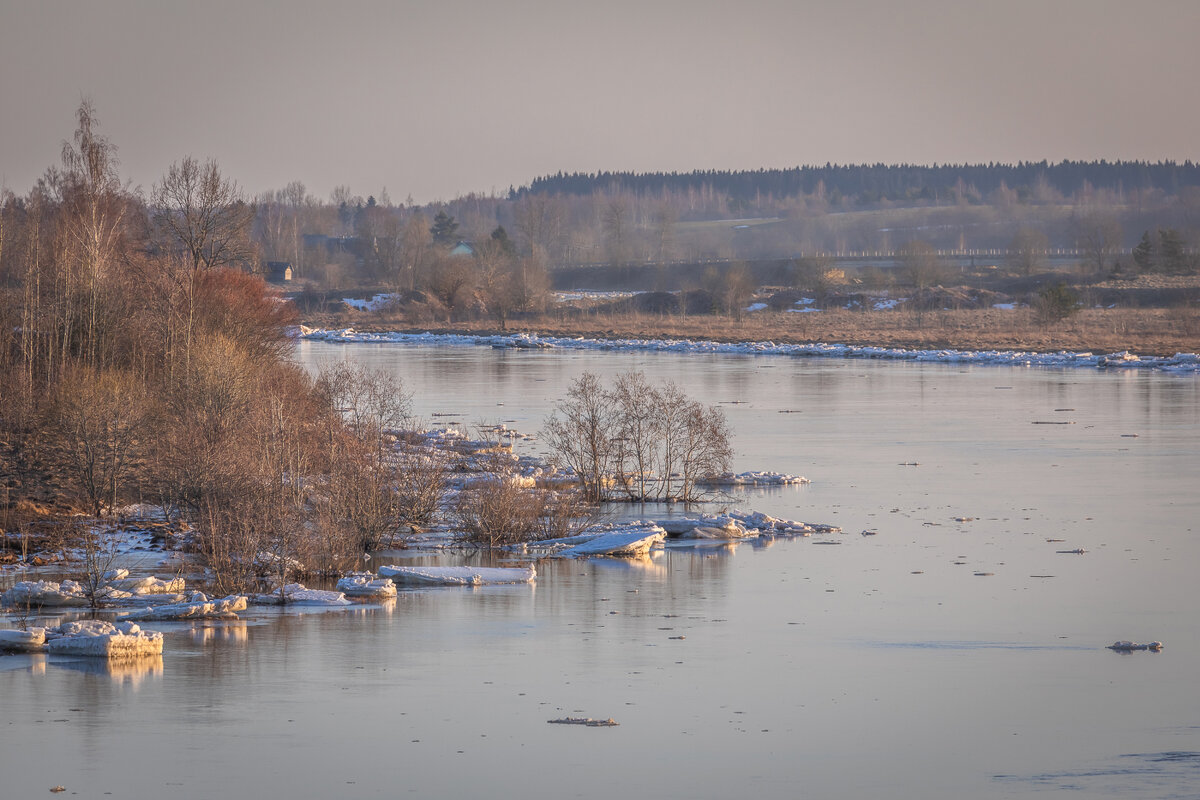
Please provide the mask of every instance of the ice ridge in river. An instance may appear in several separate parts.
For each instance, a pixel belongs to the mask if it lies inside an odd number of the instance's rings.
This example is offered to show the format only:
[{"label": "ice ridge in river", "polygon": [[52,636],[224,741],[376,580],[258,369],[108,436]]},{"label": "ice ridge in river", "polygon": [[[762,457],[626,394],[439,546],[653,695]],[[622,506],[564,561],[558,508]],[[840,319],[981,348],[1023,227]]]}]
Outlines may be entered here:
[{"label": "ice ridge in river", "polygon": [[386,343],[427,345],[487,346],[504,349],[549,349],[676,352],[685,353],[857,358],[983,365],[1148,369],[1179,373],[1200,373],[1200,353],[1179,353],[1168,357],[1140,356],[1127,352],[1104,354],[1065,351],[1051,352],[989,350],[925,350],[823,343],[803,344],[776,343],[771,341],[745,342],[725,342],[664,339],[618,339],[610,340],[546,336],[531,334],[489,335],[381,332],[361,332],[351,328],[338,330],[314,329],[300,326],[299,337],[336,343]]}]

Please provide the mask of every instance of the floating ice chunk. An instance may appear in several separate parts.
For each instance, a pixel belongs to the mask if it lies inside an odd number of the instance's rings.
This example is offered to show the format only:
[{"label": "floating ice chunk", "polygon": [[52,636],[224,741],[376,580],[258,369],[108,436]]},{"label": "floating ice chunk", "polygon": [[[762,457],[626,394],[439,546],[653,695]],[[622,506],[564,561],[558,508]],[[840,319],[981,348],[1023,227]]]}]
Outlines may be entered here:
[{"label": "floating ice chunk", "polygon": [[345,576],[338,581],[336,588],[350,597],[360,597],[383,598],[395,597],[397,592],[394,582],[389,578],[375,579],[373,573],[352,573]]},{"label": "floating ice chunk", "polygon": [[732,517],[705,515],[699,518],[676,518],[658,521],[657,525],[673,538],[718,539],[727,540],[744,538],[758,535],[758,531],[746,527]]},{"label": "floating ice chunk", "polygon": [[57,628],[46,629],[45,649],[52,653],[114,658],[161,654],[163,647],[162,633],[143,630],[134,622],[120,622],[115,624],[102,620],[79,620],[65,623]]},{"label": "floating ice chunk", "polygon": [[41,627],[33,627],[25,630],[8,629],[0,631],[0,651],[8,650],[13,651],[34,651],[42,649],[45,642],[45,629]]},{"label": "floating ice chunk", "polygon": [[464,566],[458,567],[433,567],[381,566],[377,573],[384,578],[388,578],[396,584],[403,586],[458,585],[515,584],[532,582],[536,577],[536,569],[532,566],[517,568],[496,567],[492,568]]},{"label": "floating ice chunk", "polygon": [[[194,602],[196,598],[189,598],[185,593],[158,593],[138,595],[113,590],[104,593],[103,597],[104,605],[109,606],[141,607],[166,605],[187,602]],[[203,594],[197,592],[193,594]]]},{"label": "floating ice chunk", "polygon": [[132,595],[172,594],[182,593],[185,589],[185,580],[181,578],[159,578],[152,576],[138,578],[130,578],[112,581],[109,585],[116,590],[126,592]]},{"label": "floating ice chunk", "polygon": [[255,595],[250,599],[251,603],[262,605],[299,605],[344,606],[350,604],[343,592],[309,589],[300,583],[292,583],[270,593]]},{"label": "floating ice chunk", "polygon": [[571,558],[597,556],[635,557],[647,554],[653,547],[660,544],[666,539],[667,533],[659,525],[642,523],[628,528],[601,534],[587,541],[557,553],[557,557],[567,557]]},{"label": "floating ice chunk", "polygon": [[740,473],[725,473],[718,475],[708,476],[697,482],[701,485],[714,487],[755,486],[769,486],[807,484],[812,481],[802,476],[773,472],[751,471]]},{"label": "floating ice chunk", "polygon": [[209,600],[200,593],[200,599],[189,602],[177,603],[148,607],[143,610],[130,613],[124,619],[129,620],[171,620],[204,618],[215,619],[236,619],[238,611],[247,609],[248,600],[246,596],[232,595],[219,599]]},{"label": "floating ice chunk", "polygon": [[761,534],[767,534],[781,536],[808,536],[814,533],[837,533],[842,531],[840,527],[825,524],[811,523],[775,518],[760,512],[749,512],[731,511],[726,515],[739,521],[748,528],[753,528]]},{"label": "floating ice chunk", "polygon": [[51,581],[40,580],[18,582],[10,589],[0,596],[0,606],[11,607],[30,606],[59,607],[81,607],[89,605],[89,600],[80,584],[71,580],[65,580],[60,583]]}]

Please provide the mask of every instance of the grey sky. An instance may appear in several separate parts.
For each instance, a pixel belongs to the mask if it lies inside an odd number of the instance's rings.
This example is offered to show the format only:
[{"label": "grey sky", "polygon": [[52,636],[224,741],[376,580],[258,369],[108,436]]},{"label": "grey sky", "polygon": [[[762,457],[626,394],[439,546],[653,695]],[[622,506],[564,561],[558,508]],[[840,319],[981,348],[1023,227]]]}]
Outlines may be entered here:
[{"label": "grey sky", "polygon": [[23,193],[58,156],[82,95],[93,98],[105,134],[118,146],[123,175],[146,189],[183,155],[217,159],[225,172],[253,195],[298,179],[321,198],[339,183],[364,196],[387,189],[393,201],[449,199],[461,193],[501,191],[555,171],[736,169],[834,163],[932,163],[1080,159],[1200,159],[1198,2],[1078,0],[891,0],[688,2],[531,0],[188,2],[0,0],[0,185]]}]

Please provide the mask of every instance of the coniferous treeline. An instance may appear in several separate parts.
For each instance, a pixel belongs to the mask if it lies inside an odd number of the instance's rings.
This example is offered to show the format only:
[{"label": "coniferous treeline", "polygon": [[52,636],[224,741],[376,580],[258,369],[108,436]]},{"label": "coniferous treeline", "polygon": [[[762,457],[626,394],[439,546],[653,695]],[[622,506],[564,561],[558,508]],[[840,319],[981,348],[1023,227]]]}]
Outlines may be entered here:
[{"label": "coniferous treeline", "polygon": [[1090,186],[1114,191],[1155,189],[1173,195],[1183,187],[1200,186],[1200,166],[1190,161],[1066,161],[1057,163],[1033,162],[947,165],[877,164],[805,166],[786,169],[730,170],[697,170],[686,173],[604,171],[593,173],[559,173],[534,179],[529,185],[510,191],[512,199],[529,194],[587,195],[599,191],[621,190],[637,193],[696,191],[706,187],[747,203],[767,195],[778,198],[818,193],[854,199],[859,204],[887,201],[937,201],[969,187],[982,196],[1005,188],[1016,192],[1020,200],[1034,198],[1047,187],[1060,195],[1073,196]]}]

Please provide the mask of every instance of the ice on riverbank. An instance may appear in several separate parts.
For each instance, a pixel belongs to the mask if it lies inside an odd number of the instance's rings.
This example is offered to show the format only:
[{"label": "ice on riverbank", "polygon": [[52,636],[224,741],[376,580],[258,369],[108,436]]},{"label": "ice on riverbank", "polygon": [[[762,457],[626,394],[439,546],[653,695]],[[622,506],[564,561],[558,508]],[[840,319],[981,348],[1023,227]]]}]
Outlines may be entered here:
[{"label": "ice on riverbank", "polygon": [[337,583],[336,588],[348,597],[356,597],[384,599],[397,596],[396,584],[388,577],[376,579],[372,573],[351,573],[341,578]]},{"label": "ice on riverbank", "polygon": [[536,580],[536,570],[533,566],[517,568],[495,567],[491,568],[466,566],[458,567],[412,567],[387,565],[379,567],[378,574],[384,578],[388,578],[396,584],[402,586],[434,586],[510,584],[528,583]]},{"label": "ice on riverbank", "polygon": [[496,348],[674,352],[687,353],[883,359],[955,364],[1146,369],[1185,373],[1200,373],[1200,353],[1178,353],[1170,357],[1138,356],[1129,353],[1097,354],[1089,352],[976,351],[968,350],[921,350],[829,343],[786,344],[767,341],[730,343],[726,342],[656,339],[617,339],[609,340],[546,336],[532,334],[486,335],[381,332],[372,334],[351,329],[333,330],[304,328],[301,334],[302,338],[342,343],[393,343],[397,344],[483,346]]},{"label": "ice on riverbank", "polygon": [[162,633],[142,630],[135,622],[119,622],[115,624],[102,620],[78,620],[45,630],[45,650],[50,653],[112,658],[126,658],[150,655],[161,655],[163,648],[163,638]]}]

